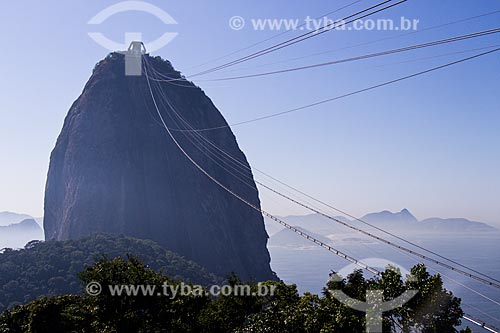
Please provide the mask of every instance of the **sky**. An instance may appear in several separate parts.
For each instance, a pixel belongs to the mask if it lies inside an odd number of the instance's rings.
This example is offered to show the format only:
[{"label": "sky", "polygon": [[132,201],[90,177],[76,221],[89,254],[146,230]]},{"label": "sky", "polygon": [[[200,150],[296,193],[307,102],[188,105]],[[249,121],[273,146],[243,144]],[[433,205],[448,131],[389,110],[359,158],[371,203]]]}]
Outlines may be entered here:
[{"label": "sky", "polygon": [[[251,165],[340,208],[356,216],[375,211],[409,209],[419,219],[431,217],[462,217],[500,225],[500,56],[495,53],[416,78],[292,114],[234,127],[234,132]],[[89,37],[87,33],[98,31],[110,39],[124,43],[124,32],[141,32],[146,42],[154,40],[166,32],[178,32],[174,40],[152,54],[170,60],[177,69],[188,76],[300,34],[305,31],[292,31],[249,49],[217,61],[213,60],[276,35],[277,31],[252,29],[252,19],[301,19],[319,17],[354,1],[350,0],[328,1],[204,1],[200,0],[148,1],[170,14],[178,24],[166,25],[150,14],[136,11],[117,14],[95,27],[86,23],[106,7],[121,2],[88,0],[56,1],[0,1],[0,24],[4,49],[0,54],[0,209],[43,216],[43,195],[50,154],[72,102],[79,96],[95,64],[110,52]],[[254,73],[333,60],[387,50],[493,28],[500,22],[500,13],[434,29],[427,28],[500,10],[500,0],[410,0],[378,15],[373,19],[392,19],[399,23],[402,18],[420,20],[415,33],[398,37],[402,31],[359,30],[331,31],[298,44],[222,71],[193,79],[210,97],[230,124],[337,96],[482,52],[472,50],[500,44],[498,34],[431,48],[360,61],[273,76],[221,82],[203,81],[220,77]],[[279,215],[306,213],[261,192],[263,208]],[[364,0],[329,17],[339,19],[378,2],[373,0]],[[231,29],[229,22],[233,16],[241,16],[247,24],[240,30]],[[305,56],[332,50],[336,51],[312,57]]]}]

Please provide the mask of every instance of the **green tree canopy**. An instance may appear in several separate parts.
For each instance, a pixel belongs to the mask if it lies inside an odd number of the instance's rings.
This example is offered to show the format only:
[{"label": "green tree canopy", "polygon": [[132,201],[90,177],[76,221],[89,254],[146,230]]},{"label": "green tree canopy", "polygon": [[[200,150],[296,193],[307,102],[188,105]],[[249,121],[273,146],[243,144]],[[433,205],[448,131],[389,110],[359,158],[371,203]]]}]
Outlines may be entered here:
[{"label": "green tree canopy", "polygon": [[[460,300],[443,288],[441,276],[429,274],[423,264],[412,268],[413,279],[404,279],[398,270],[388,269],[376,278],[366,279],[360,271],[355,271],[344,279],[328,282],[322,295],[305,294],[300,296],[295,285],[269,281],[262,284],[275,289],[273,294],[261,295],[257,293],[262,285],[250,283],[251,293],[243,297],[232,294],[214,297],[203,293],[199,295],[179,295],[173,298],[155,294],[144,296],[113,295],[107,285],[147,285],[161,288],[165,281],[172,286],[180,285],[183,281],[171,279],[161,272],[155,271],[134,257],[126,258],[119,257],[112,259],[102,259],[82,272],[79,276],[83,285],[96,282],[103,286],[102,291],[98,296],[82,295],[67,295],[39,298],[24,305],[20,305],[0,315],[0,333],[32,332],[272,332],[290,332],[294,333],[319,332],[365,332],[365,313],[352,309],[332,296],[331,290],[342,290],[345,294],[363,301],[368,290],[379,290],[383,292],[384,301],[399,296],[404,290],[417,289],[419,294],[401,307],[383,314],[383,332],[415,332],[428,333],[455,332],[461,316]],[[231,291],[243,283],[235,275],[226,279]]]}]

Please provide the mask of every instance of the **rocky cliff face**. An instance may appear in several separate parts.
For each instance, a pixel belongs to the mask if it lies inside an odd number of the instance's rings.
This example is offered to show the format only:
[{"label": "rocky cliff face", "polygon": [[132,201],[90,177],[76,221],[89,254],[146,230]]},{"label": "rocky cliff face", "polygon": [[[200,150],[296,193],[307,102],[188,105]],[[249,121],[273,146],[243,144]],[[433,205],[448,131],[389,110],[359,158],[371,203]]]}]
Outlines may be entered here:
[{"label": "rocky cliff face", "polygon": [[[180,254],[195,261],[218,275],[228,274],[233,271],[243,278],[270,279],[274,277],[269,265],[270,257],[266,247],[267,237],[262,216],[220,188],[193,166],[174,144],[160,124],[150,96],[145,76],[135,77],[124,76],[124,55],[113,53],[97,65],[82,94],[71,107],[51,156],[45,195],[44,229],[47,240],[75,239],[98,232],[127,235],[144,239],[151,239]],[[154,92],[157,99],[163,93],[188,122],[196,128],[204,128],[226,125],[225,120],[204,92],[186,80],[175,84],[161,83],[161,90]],[[260,206],[255,183],[243,184],[195,147],[181,132],[175,132],[175,136],[188,153],[201,165],[224,184],[256,205]],[[227,152],[248,164],[230,128],[204,132],[205,136]],[[158,70],[172,77],[181,78],[168,61],[148,57],[148,62]],[[170,109],[161,103],[161,111],[170,128],[175,126]]]}]

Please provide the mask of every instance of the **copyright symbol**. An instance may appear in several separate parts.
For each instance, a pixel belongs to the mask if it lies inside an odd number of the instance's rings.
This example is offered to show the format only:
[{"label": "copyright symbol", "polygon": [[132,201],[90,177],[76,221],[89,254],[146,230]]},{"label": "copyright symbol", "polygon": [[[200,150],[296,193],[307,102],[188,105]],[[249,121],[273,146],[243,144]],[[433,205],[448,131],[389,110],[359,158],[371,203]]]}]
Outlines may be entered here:
[{"label": "copyright symbol", "polygon": [[239,16],[234,16],[229,19],[229,25],[231,29],[235,30],[239,30],[243,29],[245,25],[245,21],[243,17]]},{"label": "copyright symbol", "polygon": [[97,282],[89,282],[91,283],[87,284],[86,289],[87,294],[91,296],[97,296],[101,293],[102,289],[101,285]]}]

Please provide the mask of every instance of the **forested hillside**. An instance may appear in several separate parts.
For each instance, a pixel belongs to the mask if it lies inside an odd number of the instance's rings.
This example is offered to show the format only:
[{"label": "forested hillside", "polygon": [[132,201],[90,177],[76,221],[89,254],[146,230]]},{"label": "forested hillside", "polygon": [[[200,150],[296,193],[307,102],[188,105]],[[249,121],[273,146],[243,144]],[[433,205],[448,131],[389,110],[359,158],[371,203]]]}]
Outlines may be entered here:
[{"label": "forested hillside", "polygon": [[157,271],[161,270],[172,279],[182,279],[186,281],[207,285],[218,283],[221,279],[210,273],[196,263],[187,260],[177,254],[167,250],[152,241],[101,234],[77,240],[61,241],[31,242],[22,250],[4,249],[0,256],[0,311],[11,305],[27,302],[43,295],[47,296],[65,294],[80,294],[83,290],[77,274],[103,257],[114,258],[118,256],[126,258],[128,254],[135,256],[152,268]]}]

